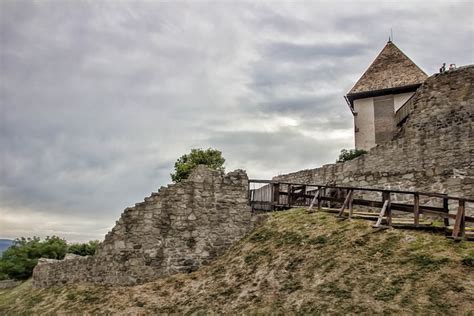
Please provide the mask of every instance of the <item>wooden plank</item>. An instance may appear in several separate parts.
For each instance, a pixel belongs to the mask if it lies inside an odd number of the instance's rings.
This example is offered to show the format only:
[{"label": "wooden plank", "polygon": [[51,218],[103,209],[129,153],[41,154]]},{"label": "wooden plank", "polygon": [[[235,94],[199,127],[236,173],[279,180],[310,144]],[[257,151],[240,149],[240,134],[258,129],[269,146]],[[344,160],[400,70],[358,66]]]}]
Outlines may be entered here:
[{"label": "wooden plank", "polygon": [[291,207],[292,203],[292,185],[290,184],[288,184],[288,207]]},{"label": "wooden plank", "polygon": [[353,214],[353,200],[354,190],[351,190],[351,196],[349,202],[349,219],[351,219]]},{"label": "wooden plank", "polygon": [[324,187],[322,192],[323,192],[321,199],[321,200],[325,200],[323,199],[326,198],[326,188]]},{"label": "wooden plank", "polygon": [[[305,184],[302,188],[301,194],[302,193],[304,195],[308,194],[307,193],[307,187]],[[303,205],[306,205],[307,198],[305,197],[303,197]]]},{"label": "wooden plank", "polygon": [[[437,215],[443,218],[447,218],[456,219],[457,215],[458,214],[447,214],[443,212],[429,211],[423,211],[423,213]],[[474,217],[468,216],[467,217],[464,213],[464,221],[474,223]]]},{"label": "wooden plank", "polygon": [[388,202],[386,211],[386,215],[387,219],[386,219],[388,227],[389,226],[391,226],[392,220],[392,216],[391,199],[390,192],[383,192],[384,200],[387,200]]},{"label": "wooden plank", "polygon": [[278,205],[279,204],[280,190],[280,184],[278,183],[273,183],[273,201],[274,205]]},{"label": "wooden plank", "polygon": [[465,204],[463,200],[459,200],[459,204],[457,213],[453,229],[452,237],[454,238],[461,237],[464,235],[464,220]]},{"label": "wooden plank", "polygon": [[[447,214],[442,207],[426,206],[419,205],[420,214],[429,214],[436,215],[443,218],[450,218],[455,219],[457,215],[453,214]],[[358,199],[353,199],[353,204],[356,205],[372,207],[376,208],[380,208],[383,206],[383,202],[379,201],[368,200]],[[412,213],[414,206],[412,205],[400,203],[394,203],[390,202],[391,210],[401,211],[409,213]],[[344,199],[340,198],[330,197],[324,196],[324,188],[320,188],[322,193],[320,197],[321,203],[324,201],[338,202],[343,203]],[[465,216],[465,221],[468,222],[474,223],[474,217],[469,216]],[[280,192],[280,195],[287,195],[287,192]],[[308,198],[313,198],[313,195],[304,195]]]},{"label": "wooden plank", "polygon": [[385,200],[382,208],[377,221],[374,227],[380,227],[381,224],[387,208],[389,201],[390,200]]},{"label": "wooden plank", "polygon": [[415,225],[419,225],[420,210],[419,207],[419,195],[420,194],[416,193],[414,195],[414,223]]},{"label": "wooden plank", "polygon": [[[469,232],[474,233],[474,227],[465,227],[465,233]],[[448,226],[450,227],[446,227],[446,228],[448,231],[452,231],[454,227],[452,226]]]},{"label": "wooden plank", "polygon": [[[449,199],[447,198],[443,198],[443,208],[446,213],[449,214]],[[449,217],[444,217],[444,224],[446,227],[449,226]]]},{"label": "wooden plank", "polygon": [[[308,212],[311,212],[314,204],[316,201],[317,200],[319,201],[318,196],[319,198],[319,187],[315,193],[313,200],[312,200],[308,210]],[[319,203],[318,204],[318,210],[319,208]]]},{"label": "wooden plank", "polygon": [[321,191],[322,193],[321,189],[322,191],[321,187],[318,186],[318,198],[317,203],[318,201],[317,207],[319,212],[321,209]]},{"label": "wooden plank", "polygon": [[270,180],[261,180],[253,179],[249,179],[249,183],[273,183],[276,181]]},{"label": "wooden plank", "polygon": [[338,215],[338,216],[342,216],[346,207],[349,205],[349,202],[351,199],[353,191],[351,190],[349,190],[347,194],[343,204]]},{"label": "wooden plank", "polygon": [[[463,200],[466,202],[474,202],[474,198],[470,197],[459,197],[449,196],[443,193],[431,192],[403,191],[405,190],[390,190],[375,188],[351,187],[328,185],[317,184],[309,183],[305,183],[306,185],[311,186],[319,186],[325,188],[347,189],[346,190],[352,189],[360,191],[379,192],[389,191],[393,193],[400,194],[412,194],[417,193],[420,195],[431,197],[447,198],[453,200]],[[268,183],[279,182],[273,180],[264,180],[250,179],[249,182],[256,183]],[[282,184],[288,184],[301,185],[301,183],[296,183],[280,182]]]},{"label": "wooden plank", "polygon": [[[424,213],[436,215],[445,218],[449,217],[454,219],[457,216],[454,214],[447,214],[442,207],[424,206],[420,205],[420,214],[424,214]],[[369,207],[380,208],[383,206],[383,202],[379,201],[368,200],[358,199],[354,199],[353,202],[354,205],[369,206]],[[394,210],[406,212],[411,213],[413,212],[413,205],[406,204],[400,203],[395,203],[391,202],[391,209]],[[322,200],[337,202],[342,202],[345,200],[329,197],[321,197]],[[474,217],[466,216],[466,222],[474,222]]]}]

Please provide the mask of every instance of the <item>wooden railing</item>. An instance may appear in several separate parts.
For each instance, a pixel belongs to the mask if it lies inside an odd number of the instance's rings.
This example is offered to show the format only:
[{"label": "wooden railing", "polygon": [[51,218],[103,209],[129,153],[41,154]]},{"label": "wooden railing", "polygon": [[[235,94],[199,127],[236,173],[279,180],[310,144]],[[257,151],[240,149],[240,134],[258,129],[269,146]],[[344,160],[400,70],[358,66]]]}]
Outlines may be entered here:
[{"label": "wooden railing", "polygon": [[414,104],[414,97],[415,93],[395,112],[395,125],[399,125],[404,122],[404,121],[412,111]]},{"label": "wooden railing", "polygon": [[[444,226],[448,228],[450,219],[454,220],[452,237],[456,239],[465,237],[466,222],[474,223],[474,217],[466,216],[466,203],[474,203],[474,199],[449,196],[442,193],[424,192],[369,188],[342,186],[280,182],[271,180],[253,180],[249,181],[249,190],[248,199],[253,211],[267,211],[297,207],[305,207],[321,209],[324,204],[329,207],[335,203],[340,207],[339,216],[344,216],[346,208],[348,212],[348,217],[352,218],[354,205],[381,209],[375,226],[380,228],[383,218],[388,226],[392,226],[392,211],[413,213],[413,225],[416,227],[420,225],[420,214],[434,215],[443,218]],[[422,203],[422,199],[435,200],[442,206],[435,206]],[[357,194],[371,195],[376,195],[379,199],[357,198]],[[450,205],[452,209],[454,203],[456,207],[456,214],[450,213]],[[399,202],[395,197],[405,196]],[[407,203],[407,200],[413,201],[413,204]]]}]

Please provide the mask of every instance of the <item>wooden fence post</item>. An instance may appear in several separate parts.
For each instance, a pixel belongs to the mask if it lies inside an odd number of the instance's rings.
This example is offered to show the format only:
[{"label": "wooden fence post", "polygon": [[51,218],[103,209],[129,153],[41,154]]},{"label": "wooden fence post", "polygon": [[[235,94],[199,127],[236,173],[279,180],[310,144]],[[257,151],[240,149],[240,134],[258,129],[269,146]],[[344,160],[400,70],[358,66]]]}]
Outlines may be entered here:
[{"label": "wooden fence post", "polygon": [[374,227],[378,228],[381,225],[383,218],[385,215],[389,201],[387,200],[385,200],[381,210],[377,221]]},{"label": "wooden fence post", "polygon": [[290,184],[288,184],[288,207],[291,207],[292,201],[292,185]]},{"label": "wooden fence post", "polygon": [[354,193],[354,189],[351,189],[351,196],[349,202],[349,219],[352,219],[353,211],[353,205]]},{"label": "wooden fence post", "polygon": [[386,217],[387,225],[390,226],[391,226],[392,222],[391,203],[390,198],[390,192],[388,191],[386,191],[382,193],[383,198],[383,202],[388,201],[386,208]]},{"label": "wooden fence post", "polygon": [[348,203],[352,203],[352,198],[353,190],[349,189],[347,192],[347,195],[345,200],[340,210],[338,215],[339,217],[343,216],[343,215],[345,208],[350,204]]},{"label": "wooden fence post", "polygon": [[275,209],[277,205],[279,205],[280,188],[280,184],[278,183],[274,183],[273,186],[273,195],[272,208]]},{"label": "wooden fence post", "polygon": [[303,191],[302,189],[304,204],[302,205],[307,205],[307,201],[308,199],[310,203],[311,201],[311,200],[306,198],[307,191],[307,187],[305,184],[303,187]]},{"label": "wooden fence post", "polygon": [[311,212],[315,202],[318,201],[318,211],[319,209],[319,199],[320,191],[319,186],[317,190],[316,189],[315,195],[311,202],[309,207],[308,212]]},{"label": "wooden fence post", "polygon": [[454,225],[453,230],[452,238],[464,237],[465,225],[465,201],[461,199],[459,201],[459,205]]},{"label": "wooden fence post", "polygon": [[318,191],[317,204],[318,211],[322,210],[321,209],[321,201],[322,189],[319,185],[318,187]]},{"label": "wooden fence post", "polygon": [[416,193],[414,195],[414,223],[417,227],[419,224],[419,215],[420,217],[419,208],[419,195],[420,194]]},{"label": "wooden fence post", "polygon": [[[449,215],[449,202],[448,198],[443,198],[443,208],[447,215],[448,213]],[[449,217],[445,217],[444,220],[444,224],[447,228],[449,225]]]},{"label": "wooden fence post", "polygon": [[[324,187],[323,191],[323,195],[321,196],[326,197],[326,187]],[[328,205],[328,201],[325,203],[326,207],[330,207]]]}]

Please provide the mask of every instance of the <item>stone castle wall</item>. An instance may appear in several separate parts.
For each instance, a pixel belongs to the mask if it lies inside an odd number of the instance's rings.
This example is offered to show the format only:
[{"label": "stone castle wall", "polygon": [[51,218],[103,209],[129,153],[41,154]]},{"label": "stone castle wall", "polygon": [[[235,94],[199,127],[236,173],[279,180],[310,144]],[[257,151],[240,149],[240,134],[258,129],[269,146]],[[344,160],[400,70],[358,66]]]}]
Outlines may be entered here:
[{"label": "stone castle wall", "polygon": [[[112,231],[107,234],[96,255],[85,257],[68,256],[64,261],[42,260],[34,269],[33,284],[39,287],[71,283],[93,283],[131,285],[145,282],[161,276],[192,271],[219,255],[233,243],[245,235],[253,226],[254,218],[247,203],[248,178],[244,171],[240,170],[225,174],[199,166],[187,180],[161,189],[133,207],[126,209]],[[474,76],[474,65],[429,77],[414,95],[414,108],[403,127],[393,141],[373,148],[368,154],[348,162],[333,164],[314,169],[304,170],[273,178],[284,182],[346,185],[411,190],[444,192],[450,195],[474,197],[474,168],[472,159],[474,151],[474,95],[472,87]]]},{"label": "stone castle wall", "polygon": [[142,202],[125,210],[113,229],[108,234],[95,255],[86,257],[69,256],[63,260],[41,260],[34,270],[33,277],[33,285],[40,287],[72,283],[93,283],[131,285],[145,282],[161,276],[192,271],[219,255],[233,243],[241,238],[252,228],[254,219],[247,201],[248,178],[244,171],[238,170],[225,175],[220,172],[210,170],[203,166],[199,166],[186,181],[161,188],[157,193],[153,193]]},{"label": "stone castle wall", "polygon": [[[351,186],[442,192],[455,196],[474,197],[474,170],[473,165],[474,143],[474,96],[472,84],[474,77],[474,66],[468,66],[441,74],[432,75],[417,91],[414,97],[414,109],[394,140],[371,149],[369,153],[351,161],[326,165],[320,168],[304,170],[276,177],[273,179],[285,182],[346,185]],[[472,215],[472,206],[468,206]],[[431,203],[437,203],[434,199]]]}]

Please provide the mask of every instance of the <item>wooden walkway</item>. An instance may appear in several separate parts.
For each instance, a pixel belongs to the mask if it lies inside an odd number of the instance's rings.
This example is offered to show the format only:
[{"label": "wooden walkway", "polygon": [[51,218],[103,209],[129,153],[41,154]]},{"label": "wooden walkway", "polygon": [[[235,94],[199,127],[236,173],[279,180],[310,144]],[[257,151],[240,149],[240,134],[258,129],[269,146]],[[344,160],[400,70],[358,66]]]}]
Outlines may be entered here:
[{"label": "wooden walkway", "polygon": [[[291,183],[268,180],[249,180],[249,190],[248,199],[253,211],[270,211],[287,209],[294,207],[308,207],[308,211],[321,210],[337,213],[339,218],[361,218],[375,221],[374,228],[396,227],[403,228],[426,229],[445,231],[452,238],[456,240],[474,240],[474,228],[466,227],[466,223],[474,223],[474,217],[466,215],[466,204],[474,203],[474,199],[448,196],[447,194],[428,192],[406,191],[397,190],[310,184]],[[371,209],[376,209],[378,212],[365,212],[353,209],[355,205]],[[431,218],[440,218],[444,221],[440,225],[436,225]],[[454,221],[452,226],[450,220]]]}]

